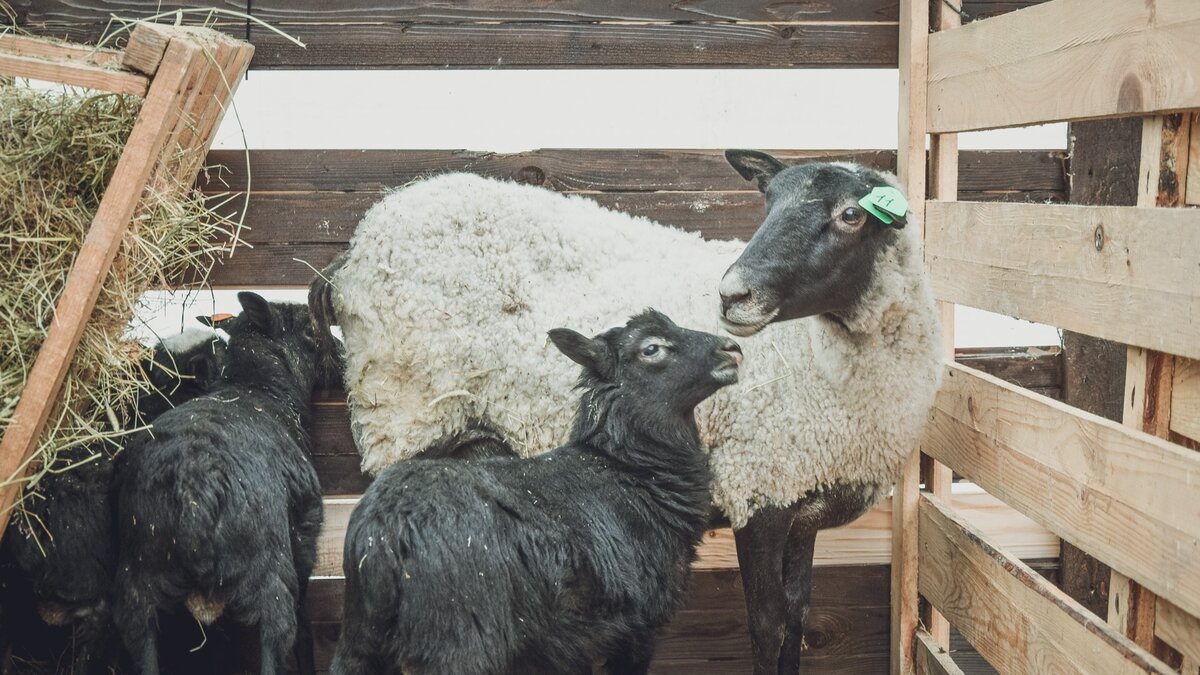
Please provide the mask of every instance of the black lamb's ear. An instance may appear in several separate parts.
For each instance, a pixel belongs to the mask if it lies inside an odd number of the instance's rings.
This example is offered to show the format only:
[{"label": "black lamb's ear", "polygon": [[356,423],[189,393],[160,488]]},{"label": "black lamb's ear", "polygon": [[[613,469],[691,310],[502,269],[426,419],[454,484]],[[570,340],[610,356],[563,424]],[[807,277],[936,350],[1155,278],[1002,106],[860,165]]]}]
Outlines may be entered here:
[{"label": "black lamb's ear", "polygon": [[755,181],[759,190],[764,191],[772,178],[787,167],[781,161],[766,153],[752,150],[736,149],[728,149],[724,154],[729,164],[746,180]]},{"label": "black lamb's ear", "polygon": [[240,317],[251,325],[256,327],[267,336],[274,335],[274,317],[269,303],[258,294],[247,291],[238,292],[238,299],[243,309]]},{"label": "black lamb's ear", "polygon": [[589,338],[575,331],[565,328],[557,328],[548,331],[549,337],[559,351],[578,364],[598,374],[606,374],[608,367],[608,352],[607,345],[600,340]]},{"label": "black lamb's ear", "polygon": [[212,328],[221,328],[226,325],[235,318],[235,315],[227,313],[218,313],[210,316],[204,315],[200,315],[195,317],[198,322]]}]

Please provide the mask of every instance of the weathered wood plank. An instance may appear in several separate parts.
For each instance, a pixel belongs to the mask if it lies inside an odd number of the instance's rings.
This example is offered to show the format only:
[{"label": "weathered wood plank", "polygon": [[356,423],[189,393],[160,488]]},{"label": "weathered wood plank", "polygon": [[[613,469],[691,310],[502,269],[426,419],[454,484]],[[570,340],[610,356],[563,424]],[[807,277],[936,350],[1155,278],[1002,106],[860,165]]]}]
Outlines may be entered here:
[{"label": "weathered wood plank", "polygon": [[1159,598],[1156,603],[1156,613],[1154,625],[1154,631],[1155,635],[1188,658],[1195,662],[1200,663],[1200,619],[1185,612],[1166,599]]},{"label": "weathered wood plank", "polygon": [[1200,552],[1200,454],[1027,392],[988,376],[951,363],[933,409],[923,448],[1001,500],[1088,552],[1193,613],[1200,609],[1200,569],[1194,563]]},{"label": "weathered wood plank", "polygon": [[19,77],[93,89],[101,91],[138,96],[145,96],[149,86],[149,79],[140,74],[94,65],[80,61],[54,61],[39,57],[0,53],[0,75]]},{"label": "weathered wood plank", "polygon": [[[246,151],[219,150],[209,154],[206,174],[198,184],[207,192],[277,191],[290,192],[327,191],[374,191],[393,188],[440,172],[465,171],[490,177],[540,185],[560,191],[613,192],[661,191],[740,191],[754,188],[729,167],[720,150],[628,149],[543,149],[509,154],[460,150],[249,150],[249,186]],[[959,192],[973,200],[978,192],[1006,195],[1061,193],[1063,201],[1067,190],[1066,152],[1045,150],[1000,150],[960,152]],[[883,170],[896,171],[894,150],[801,150],[775,149],[767,151],[789,163],[808,161],[852,161]]]},{"label": "weathered wood plank", "polygon": [[1148,208],[929,202],[926,251],[935,293],[939,298],[1114,340],[1193,358],[1200,357],[1200,231],[1200,212],[1183,209],[1161,210]]},{"label": "weathered wood plank", "polygon": [[946,649],[939,645],[930,633],[919,628],[916,632],[916,651],[915,655],[916,671],[919,675],[963,675],[963,671],[959,667]]},{"label": "weathered wood plank", "polygon": [[[388,67],[555,67],[840,66],[895,67],[897,4],[892,0],[847,0],[836,2],[802,2],[707,0],[699,2],[578,0],[550,3],[520,0],[462,3],[425,1],[392,3],[363,0],[332,4],[315,0],[254,2],[251,13],[301,38],[309,47],[302,50],[271,32],[229,16],[214,16],[213,26],[237,36],[248,36],[258,49],[253,68]],[[17,0],[13,3],[18,26],[83,42],[95,41],[107,27],[111,15],[136,19],[194,4],[101,0]],[[974,16],[987,16],[1034,4],[1040,0],[1008,1],[981,0],[967,3],[966,10]],[[224,0],[211,5],[243,12],[248,8],[246,0]],[[204,21],[204,15],[190,15],[191,20]]]},{"label": "weathered wood plank", "polygon": [[919,576],[920,593],[945,614],[991,664],[1003,673],[1148,673],[1169,673],[1173,670],[1089,612],[1019,560],[997,546],[934,496],[922,495],[919,510],[919,537],[923,563]]},{"label": "weathered wood plank", "polygon": [[1200,82],[1193,76],[1200,68],[1200,5],[1193,0],[1159,0],[1145,4],[1120,0],[1060,0],[929,37],[929,127],[933,133],[1023,125],[1052,121],[1159,113],[1200,107]]},{"label": "weathered wood plank", "polygon": [[1169,427],[1171,431],[1194,440],[1200,440],[1200,361],[1187,359],[1176,358],[1174,368],[1170,420]]},{"label": "weathered wood plank", "polygon": [[[978,490],[955,492],[955,503],[971,522],[1023,558],[1034,559],[1057,557],[1059,548],[1057,538],[1051,533],[990,495]],[[846,527],[822,531],[818,536],[814,562],[818,567],[843,565],[876,565],[889,563],[891,559],[891,502],[889,498]],[[326,498],[324,527],[318,543],[318,556],[314,576],[339,576],[342,572],[342,555],[344,538],[351,514],[359,498],[355,496]],[[737,569],[738,563],[732,532],[728,527],[709,531],[702,544],[694,568],[698,570]]]}]

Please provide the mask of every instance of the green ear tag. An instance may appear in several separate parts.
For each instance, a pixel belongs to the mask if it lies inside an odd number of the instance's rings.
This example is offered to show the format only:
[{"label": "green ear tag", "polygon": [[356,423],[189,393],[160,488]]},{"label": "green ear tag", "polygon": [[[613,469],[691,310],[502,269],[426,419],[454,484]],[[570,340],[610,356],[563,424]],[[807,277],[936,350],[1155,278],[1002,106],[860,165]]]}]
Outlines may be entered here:
[{"label": "green ear tag", "polygon": [[891,224],[898,218],[904,217],[908,209],[908,202],[901,191],[892,186],[875,187],[869,194],[859,200],[859,204],[886,224]]}]

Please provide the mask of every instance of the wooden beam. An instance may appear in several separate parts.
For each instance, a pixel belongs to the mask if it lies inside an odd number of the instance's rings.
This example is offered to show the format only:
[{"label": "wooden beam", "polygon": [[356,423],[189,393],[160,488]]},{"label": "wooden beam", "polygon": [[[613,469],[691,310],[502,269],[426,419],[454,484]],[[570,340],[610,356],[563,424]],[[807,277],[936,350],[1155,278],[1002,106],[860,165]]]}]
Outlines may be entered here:
[{"label": "wooden beam", "polygon": [[[964,518],[1024,559],[1044,559],[1058,557],[1057,539],[1052,533],[993,497],[971,486],[963,486],[954,496]],[[892,505],[889,498],[847,527],[821,531],[818,536],[814,562],[819,567],[850,565],[887,565],[891,560],[892,535],[891,522]],[[325,498],[325,521],[318,545],[318,556],[314,576],[340,576],[342,572],[342,555],[345,532],[353,509],[359,500],[358,496],[333,497]],[[709,532],[701,545],[699,560],[694,564],[697,570],[739,569],[732,532],[729,528],[719,528]]]},{"label": "wooden beam", "polygon": [[957,665],[946,647],[938,643],[930,632],[919,628],[916,632],[916,672],[920,675],[963,675],[962,669]]},{"label": "wooden beam", "polygon": [[1185,612],[1169,601],[1163,598],[1158,598],[1156,605],[1156,613],[1154,625],[1155,636],[1159,638],[1177,650],[1186,658],[1195,663],[1200,663],[1200,619]]},{"label": "wooden beam", "polygon": [[[926,142],[927,66],[930,20],[928,2],[914,0],[901,0],[899,22],[899,81],[897,175],[906,188],[910,208],[917,223],[924,223],[926,190]],[[919,495],[921,453],[914,447],[912,455],[904,465],[893,491],[893,511],[890,675],[910,675],[915,672],[915,634],[919,617],[919,600],[917,588],[918,555],[917,546],[917,502]]]},{"label": "wooden beam", "polygon": [[148,78],[139,74],[90,64],[75,60],[65,61],[55,61],[33,56],[24,56],[5,53],[0,53],[0,74],[51,82],[109,92],[139,96],[145,96],[149,85]]},{"label": "wooden beam", "polygon": [[121,68],[123,53],[119,50],[62,42],[51,41],[43,38],[12,34],[0,34],[0,52],[10,55],[32,57],[55,62],[73,62],[111,68]]},{"label": "wooden beam", "polygon": [[938,298],[1127,343],[1196,358],[1200,356],[1200,268],[1193,253],[1200,249],[1200,212],[1126,207],[963,203],[930,203],[926,245],[931,277]]},{"label": "wooden beam", "polygon": [[1142,4],[1125,0],[1059,0],[931,36],[929,43],[929,128],[934,133],[1017,126],[1056,121],[1160,113],[1200,107],[1200,81],[1193,76],[1200,68],[1200,7],[1194,0],[1159,0]]},{"label": "wooden beam", "polygon": [[1180,358],[1175,358],[1172,391],[1170,402],[1171,411],[1168,424],[1170,431],[1190,439],[1200,441],[1200,361]]},{"label": "wooden beam", "polygon": [[937,498],[923,494],[920,505],[920,545],[923,559],[931,562],[920,569],[920,592],[942,611],[992,665],[1004,673],[1043,673],[1116,674],[1173,673],[1171,668],[1090,613],[1019,560],[997,546]]},{"label": "wooden beam", "polygon": [[1003,501],[1094,556],[1192,612],[1200,611],[1200,568],[1194,563],[1200,553],[1200,454],[1028,392],[981,373],[951,363],[934,405],[925,440],[927,451]]},{"label": "wooden beam", "polygon": [[[303,49],[272,32],[231,17],[214,16],[208,19],[214,27],[241,38],[247,33],[257,48],[255,68],[366,68],[649,67],[895,67],[897,54],[897,3],[893,0],[846,0],[818,3],[765,0],[706,0],[701,3],[666,0],[568,0],[549,3],[526,0],[497,0],[451,3],[428,0],[389,4],[362,0],[331,3],[314,0],[254,0],[253,16],[277,25],[307,44]],[[128,0],[19,0],[18,24],[29,30],[79,41],[96,40],[114,14],[123,18],[139,18],[195,4]],[[1044,0],[968,0],[965,9],[975,17],[990,16]],[[232,7],[245,10],[246,3],[233,2]],[[192,14],[197,23],[206,17]]]}]

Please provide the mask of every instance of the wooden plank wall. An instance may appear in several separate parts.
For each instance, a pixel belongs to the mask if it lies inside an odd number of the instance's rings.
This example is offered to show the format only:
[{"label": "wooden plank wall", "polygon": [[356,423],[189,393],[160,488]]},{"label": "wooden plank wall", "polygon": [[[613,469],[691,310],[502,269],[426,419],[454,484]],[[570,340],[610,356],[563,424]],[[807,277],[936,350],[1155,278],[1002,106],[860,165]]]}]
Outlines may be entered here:
[{"label": "wooden plank wall", "polygon": [[[776,0],[707,0],[699,2],[664,0],[569,0],[551,3],[514,0],[482,0],[473,2],[350,0],[331,4],[321,0],[217,0],[206,4],[244,12],[277,25],[306,43],[307,49],[298,48],[273,32],[232,17],[218,17],[215,26],[251,41],[257,49],[252,68],[427,68],[726,67],[896,67],[897,48],[897,3],[893,0],[839,0],[835,2],[783,2]],[[192,3],[115,0],[10,0],[19,26],[42,33],[91,42],[104,32],[112,14],[133,19],[196,5]],[[1045,0],[967,0],[966,9],[972,16],[991,16]]]},{"label": "wooden plank wall", "polygon": [[[222,195],[220,210],[232,215],[245,209],[244,190],[253,189],[242,235],[254,248],[241,250],[214,271],[211,280],[217,286],[301,286],[312,280],[312,269],[325,266],[345,245],[365,210],[378,199],[382,190],[442,171],[466,171],[548,187],[570,194],[584,194],[608,206],[721,239],[748,239],[763,218],[763,197],[726,164],[720,151],[654,150],[543,150],[511,154],[452,151],[250,150],[248,180],[245,152],[217,151],[209,156],[210,169],[201,185],[208,192]],[[1059,151],[965,151],[960,170],[960,193],[980,201],[1064,202],[1066,195],[1066,157]],[[889,151],[818,152],[780,150],[777,155],[793,162],[806,158],[854,161],[894,170],[895,154]]]}]

